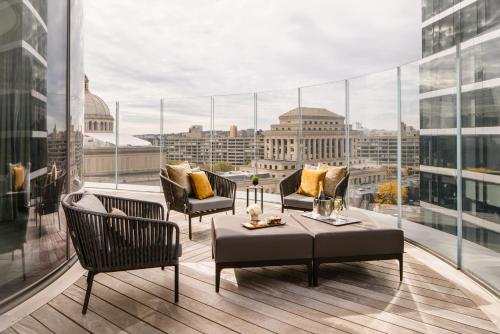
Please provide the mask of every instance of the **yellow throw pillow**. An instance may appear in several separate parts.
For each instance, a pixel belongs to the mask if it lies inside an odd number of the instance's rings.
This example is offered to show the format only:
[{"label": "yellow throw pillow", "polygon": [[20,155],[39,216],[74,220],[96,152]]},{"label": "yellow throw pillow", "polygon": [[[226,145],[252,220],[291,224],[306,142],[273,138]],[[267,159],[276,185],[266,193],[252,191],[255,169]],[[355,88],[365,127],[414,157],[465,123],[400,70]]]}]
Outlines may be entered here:
[{"label": "yellow throw pillow", "polygon": [[188,192],[188,196],[192,195],[192,188],[190,183],[188,174],[191,170],[189,163],[185,162],[178,165],[172,165],[166,164],[166,171],[170,180],[178,184]]},{"label": "yellow throw pillow", "polygon": [[334,197],[336,188],[338,184],[347,173],[347,166],[330,166],[326,164],[320,163],[318,168],[321,170],[326,170],[327,172],[324,179],[324,191],[326,196]]},{"label": "yellow throw pillow", "polygon": [[21,163],[17,163],[19,164],[12,165],[11,168],[13,180],[13,191],[21,191],[24,189],[25,177],[25,170],[24,165],[23,167]]},{"label": "yellow throw pillow", "polygon": [[205,172],[201,171],[202,172],[197,172],[189,173],[189,176],[191,183],[194,195],[198,199],[203,199],[213,197],[214,193],[210,183],[207,176]]},{"label": "yellow throw pillow", "polygon": [[318,196],[320,189],[320,183],[324,180],[327,170],[315,170],[307,168],[304,168],[302,172],[301,183],[297,192],[297,193],[308,196],[313,197]]}]

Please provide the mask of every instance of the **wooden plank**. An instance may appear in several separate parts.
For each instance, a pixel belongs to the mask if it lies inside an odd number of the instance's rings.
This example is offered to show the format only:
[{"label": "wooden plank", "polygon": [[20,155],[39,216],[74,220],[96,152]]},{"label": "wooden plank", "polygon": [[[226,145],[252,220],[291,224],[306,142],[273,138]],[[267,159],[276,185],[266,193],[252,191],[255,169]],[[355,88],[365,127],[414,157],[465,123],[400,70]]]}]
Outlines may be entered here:
[{"label": "wooden plank", "polygon": [[32,313],[33,318],[34,318],[55,333],[65,333],[78,334],[89,333],[89,332],[62,314],[52,307],[47,304]]},{"label": "wooden plank", "polygon": [[[430,298],[423,297],[417,298],[420,296],[395,289],[387,291],[378,288],[374,290],[373,286],[367,286],[361,287],[350,282],[346,283],[335,280],[326,280],[320,285],[349,292],[355,292],[360,295],[370,295],[374,298],[383,301],[390,301],[401,306],[428,312],[433,315],[436,312],[452,312],[450,317],[456,317],[458,322],[463,321],[470,322],[478,319],[489,320],[487,316],[482,311],[477,308],[472,308],[454,304],[449,302],[445,302]],[[290,278],[294,277],[301,278],[304,272],[295,268],[286,267],[288,268],[280,268],[283,274]],[[264,270],[273,270],[264,268]]]},{"label": "wooden plank", "polygon": [[106,334],[127,333],[125,331],[106,320],[99,315],[89,310],[85,315],[81,313],[82,305],[76,302],[63,294],[61,294],[48,303],[58,311],[76,323],[90,332],[96,333],[97,332]]},{"label": "wooden plank", "polygon": [[[249,333],[270,333],[266,329],[262,328],[230,314],[183,295],[179,300],[178,305],[226,327],[238,332]],[[159,298],[168,300],[173,296],[173,292],[166,288],[139,277],[128,272],[118,272],[113,276],[131,285],[146,291]],[[167,286],[170,282],[166,282]]]},{"label": "wooden plank", "polygon": [[[285,301],[301,306],[319,312],[327,313],[329,321],[333,321],[332,317],[337,317],[341,319],[336,322],[340,329],[344,331],[356,333],[360,331],[371,332],[375,331],[389,333],[397,332],[400,333],[415,333],[416,331],[392,324],[388,322],[379,320],[333,303],[326,304],[313,298],[295,293],[290,293],[280,287],[283,282],[276,283],[275,281],[264,279],[253,280],[250,284],[245,284],[244,280],[236,279],[230,271],[222,271],[221,288],[243,294],[258,300],[269,302],[268,295],[278,299],[280,303],[284,305]],[[207,266],[197,265],[196,268],[192,267],[187,269],[187,274],[197,279],[202,280],[211,285],[214,280],[210,273],[214,269]],[[248,286],[257,291],[256,293],[244,288]],[[237,275],[245,269],[238,269],[234,273]],[[363,330],[358,330],[360,325]]]},{"label": "wooden plank", "polygon": [[12,326],[12,327],[17,333],[24,334],[44,334],[53,333],[49,329],[42,324],[31,316],[27,316]]},{"label": "wooden plank", "polygon": [[[266,329],[273,332],[280,333],[301,333],[308,332],[290,324],[284,319],[260,312],[257,306],[250,308],[245,307],[227,300],[215,292],[213,288],[195,280],[190,279],[183,274],[181,268],[180,290],[182,295],[189,297],[224,312]],[[170,282],[156,273],[152,270],[138,270],[131,273],[166,288],[171,288]]]},{"label": "wooden plank", "polygon": [[[197,332],[191,328],[179,323],[173,319],[146,306],[99,283],[100,282],[95,281],[92,291],[91,301],[92,303],[92,296],[96,296],[104,300],[123,311],[160,330],[165,332],[169,332],[173,331],[181,333],[186,333]],[[81,288],[85,287],[85,280],[80,280],[74,284]]]},{"label": "wooden plank", "polygon": [[[162,334],[163,332],[122,310],[93,294],[89,304],[89,309],[115,325],[125,330],[129,333],[136,334],[146,333],[151,334]],[[85,290],[82,289],[75,285],[73,285],[64,292],[64,295],[79,303],[83,302],[85,294]]]},{"label": "wooden plank", "polygon": [[[180,324],[182,324],[200,332],[207,331],[214,333],[230,333],[231,331],[224,327],[185,309],[180,307],[173,303],[173,298],[168,301],[156,297],[147,292],[125,283],[109,275],[97,275],[96,279],[99,283],[127,296],[128,297],[156,311],[173,319]],[[168,274],[162,270],[158,271],[165,276]]]},{"label": "wooden plank", "polygon": [[[327,303],[338,306],[356,313],[369,315],[369,316],[392,324],[404,328],[417,332],[425,328],[436,333],[453,333],[450,331],[410,319],[392,313],[379,310],[369,306],[357,303],[330,295],[327,295],[319,292],[314,289],[305,288],[282,280],[275,280],[268,276],[265,281],[273,280],[274,286],[275,288],[286,289],[291,292],[308,297],[308,296]],[[199,264],[200,268],[208,264],[207,263]],[[212,270],[212,268],[206,268]]]}]

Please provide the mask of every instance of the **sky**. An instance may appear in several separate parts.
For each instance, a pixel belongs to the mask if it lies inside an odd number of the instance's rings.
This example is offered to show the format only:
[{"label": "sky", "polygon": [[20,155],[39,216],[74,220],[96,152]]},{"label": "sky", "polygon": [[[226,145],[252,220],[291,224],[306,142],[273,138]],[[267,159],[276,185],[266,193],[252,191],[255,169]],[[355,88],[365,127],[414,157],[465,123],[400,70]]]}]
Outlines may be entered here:
[{"label": "sky", "polygon": [[[351,122],[360,121],[370,128],[393,128],[384,122],[395,116],[395,66],[416,61],[421,57],[421,0],[307,0],[209,0],[174,1],[170,0],[87,0],[85,11],[85,70],[90,80],[90,90],[104,99],[113,110],[115,101],[120,101],[120,122],[124,130],[132,134],[145,133],[159,133],[159,120],[160,99],[164,99],[165,116],[164,120],[165,132],[186,131],[190,124],[202,124],[206,130],[210,125],[210,96],[214,94],[215,128],[228,129],[232,123],[241,128],[253,128],[254,92],[258,93],[258,128],[265,128],[277,121],[279,115],[297,106],[297,87],[312,86],[302,89],[302,105],[323,107],[340,114],[344,113],[344,79],[350,78]],[[408,80],[408,101],[418,85],[415,77]],[[415,76],[415,64],[408,65],[408,72]]]}]

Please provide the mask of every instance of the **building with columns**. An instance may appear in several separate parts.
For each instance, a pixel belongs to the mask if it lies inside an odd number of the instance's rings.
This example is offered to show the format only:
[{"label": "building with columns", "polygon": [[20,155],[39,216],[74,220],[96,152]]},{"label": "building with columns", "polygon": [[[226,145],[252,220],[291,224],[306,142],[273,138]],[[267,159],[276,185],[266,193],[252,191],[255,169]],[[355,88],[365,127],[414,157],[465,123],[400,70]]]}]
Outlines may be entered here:
[{"label": "building with columns", "polygon": [[[324,108],[318,108],[302,107],[302,134],[303,140],[302,163],[315,163],[322,162],[331,165],[343,165],[345,160],[345,133],[344,116],[339,115]],[[299,133],[299,109],[295,108],[279,116],[279,123],[271,125],[271,129],[264,131],[264,159],[257,161],[257,169],[269,171],[272,177],[282,178],[297,168],[298,155],[300,151],[299,147],[300,143],[298,139]]]}]

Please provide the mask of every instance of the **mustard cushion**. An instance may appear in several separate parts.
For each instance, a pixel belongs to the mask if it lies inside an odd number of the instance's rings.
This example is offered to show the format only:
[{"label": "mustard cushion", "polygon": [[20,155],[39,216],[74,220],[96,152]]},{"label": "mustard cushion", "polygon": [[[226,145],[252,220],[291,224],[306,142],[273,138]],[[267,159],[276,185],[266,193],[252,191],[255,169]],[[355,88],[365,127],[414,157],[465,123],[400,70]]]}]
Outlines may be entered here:
[{"label": "mustard cushion", "polygon": [[192,171],[188,162],[183,162],[177,165],[172,165],[166,164],[166,171],[170,180],[178,184],[188,192],[188,196],[192,195],[192,189],[188,174]]},{"label": "mustard cushion", "polygon": [[11,165],[11,173],[13,182],[12,187],[12,191],[20,191],[24,189],[25,177],[25,170],[24,166],[20,163],[13,165]]},{"label": "mustard cushion", "polygon": [[334,197],[336,188],[338,184],[347,174],[347,166],[330,166],[326,164],[320,163],[318,168],[321,170],[326,170],[327,172],[324,179],[324,191],[326,196]]},{"label": "mustard cushion", "polygon": [[207,176],[205,172],[201,171],[202,172],[197,172],[189,173],[189,176],[191,183],[194,195],[198,199],[203,199],[213,197],[214,193],[210,183]]},{"label": "mustard cushion", "polygon": [[320,183],[324,181],[325,176],[328,170],[315,170],[308,168],[304,168],[302,172],[301,183],[297,192],[297,193],[308,196],[313,197],[318,196],[320,189]]}]

